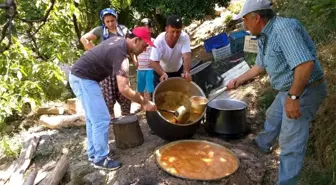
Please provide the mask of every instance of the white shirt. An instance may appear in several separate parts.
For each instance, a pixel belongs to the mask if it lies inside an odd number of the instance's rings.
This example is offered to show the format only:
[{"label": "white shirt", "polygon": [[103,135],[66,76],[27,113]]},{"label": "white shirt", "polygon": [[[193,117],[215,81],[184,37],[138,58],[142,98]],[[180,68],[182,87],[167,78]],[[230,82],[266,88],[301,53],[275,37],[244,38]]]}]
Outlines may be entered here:
[{"label": "white shirt", "polygon": [[[148,46],[144,52],[137,56],[138,62],[138,70],[153,70],[150,65],[150,58],[151,52],[153,47],[149,46]],[[154,40],[152,37],[152,42],[154,42]]]},{"label": "white shirt", "polygon": [[174,47],[175,48],[170,48],[167,44],[165,38],[165,36],[166,32],[164,32],[158,35],[158,36],[155,40],[154,44],[157,48],[152,48],[152,50],[150,58],[152,61],[160,61],[160,65],[165,72],[174,72],[178,71],[181,67],[183,63],[182,56],[185,53],[191,52],[190,45],[190,39],[188,34],[183,31],[182,31],[178,41],[177,42]]}]

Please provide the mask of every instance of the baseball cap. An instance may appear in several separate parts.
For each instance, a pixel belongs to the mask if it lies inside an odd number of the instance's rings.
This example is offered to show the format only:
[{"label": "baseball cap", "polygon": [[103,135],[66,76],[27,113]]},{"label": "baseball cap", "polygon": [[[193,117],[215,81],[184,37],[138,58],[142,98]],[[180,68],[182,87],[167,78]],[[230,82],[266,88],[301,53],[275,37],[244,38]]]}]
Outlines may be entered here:
[{"label": "baseball cap", "polygon": [[235,20],[237,20],[241,18],[251,12],[258,11],[256,10],[272,9],[272,3],[268,0],[246,0],[244,5],[241,11],[234,19]]},{"label": "baseball cap", "polygon": [[172,15],[168,17],[166,21],[166,25],[169,26],[173,27],[174,28],[178,28],[178,29],[182,28],[182,19],[177,15]]},{"label": "baseball cap", "polygon": [[151,40],[151,31],[146,27],[137,27],[133,29],[132,32],[135,36],[140,38],[145,41],[148,45],[155,47],[155,46]]},{"label": "baseball cap", "polygon": [[148,18],[145,18],[141,20],[141,23],[144,25],[148,25],[146,26],[152,27],[152,20]]}]

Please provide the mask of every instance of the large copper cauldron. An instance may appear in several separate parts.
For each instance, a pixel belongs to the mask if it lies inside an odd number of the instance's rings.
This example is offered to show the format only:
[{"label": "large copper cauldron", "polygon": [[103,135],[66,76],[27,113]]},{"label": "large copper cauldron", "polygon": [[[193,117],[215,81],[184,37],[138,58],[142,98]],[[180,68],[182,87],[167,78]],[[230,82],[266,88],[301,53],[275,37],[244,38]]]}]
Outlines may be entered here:
[{"label": "large copper cauldron", "polygon": [[[162,112],[157,111],[151,112],[146,112],[146,118],[149,126],[155,134],[165,140],[170,141],[178,140],[183,139],[187,139],[191,137],[195,134],[206,111],[206,109],[201,113],[192,113],[188,122],[184,124],[176,124],[171,122],[171,120],[167,119],[167,116],[163,116]],[[186,95],[187,99],[193,96],[206,96],[202,90],[198,85],[193,82],[189,82],[183,78],[176,77],[170,78],[165,81],[161,82],[155,89],[153,95],[153,100],[160,109],[160,104],[159,99],[160,93],[175,92],[181,94]],[[176,98],[172,97],[172,101],[176,101]]]}]

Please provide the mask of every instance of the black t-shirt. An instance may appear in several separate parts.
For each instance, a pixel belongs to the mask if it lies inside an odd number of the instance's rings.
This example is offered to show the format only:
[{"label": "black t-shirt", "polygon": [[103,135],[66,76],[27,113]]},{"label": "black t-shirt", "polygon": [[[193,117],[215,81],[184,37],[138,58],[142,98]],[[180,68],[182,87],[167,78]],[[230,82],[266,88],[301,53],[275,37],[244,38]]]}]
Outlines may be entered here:
[{"label": "black t-shirt", "polygon": [[99,82],[101,81],[113,73],[115,75],[121,75],[121,67],[122,63],[127,57],[127,48],[126,39],[121,37],[111,37],[102,42],[90,50],[86,51],[74,64],[71,69],[71,73],[76,76],[80,78],[93,80]]}]

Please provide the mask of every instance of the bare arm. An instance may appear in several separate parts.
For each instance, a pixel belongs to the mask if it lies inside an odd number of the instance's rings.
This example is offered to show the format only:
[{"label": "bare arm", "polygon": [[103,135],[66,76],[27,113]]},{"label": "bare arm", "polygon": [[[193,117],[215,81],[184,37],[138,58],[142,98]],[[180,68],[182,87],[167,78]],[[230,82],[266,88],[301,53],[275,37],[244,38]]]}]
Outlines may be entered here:
[{"label": "bare arm", "polygon": [[260,75],[261,73],[262,75],[265,71],[264,69],[256,65],[254,65],[251,69],[242,75],[237,78],[237,81],[238,79],[240,85]]},{"label": "bare arm", "polygon": [[150,60],[151,67],[155,70],[155,72],[159,74],[161,76],[165,74],[165,72],[160,65],[158,61],[152,61]]},{"label": "bare arm", "polygon": [[306,62],[299,65],[294,69],[294,79],[291,87],[289,91],[289,93],[297,96],[300,96],[304,90],[304,89],[308,82],[312,71],[314,66],[314,62],[312,61],[308,61],[310,62]]},{"label": "bare arm", "polygon": [[188,53],[184,53],[183,56],[184,71],[184,72],[188,72],[189,74],[191,67],[191,54],[189,51]]},{"label": "bare arm", "polygon": [[[294,79],[291,87],[289,91],[289,93],[293,95],[300,96],[304,90],[304,89],[308,82],[312,72],[314,64],[313,61],[308,61],[310,62],[306,62],[299,65],[294,68]],[[285,102],[285,111],[288,118],[293,119],[298,119],[301,115],[300,104],[299,99],[294,100],[288,97],[287,98]]]},{"label": "bare arm", "polygon": [[131,53],[130,57],[135,67],[138,68],[138,60],[136,55],[132,54]]},{"label": "bare arm", "polygon": [[133,101],[142,105],[144,105],[146,100],[138,93],[132,89],[131,88],[129,85],[129,79],[127,77],[119,75],[116,76],[117,80],[118,88],[122,95],[123,95],[132,101]]},{"label": "bare arm", "polygon": [[93,34],[93,30],[89,32],[82,36],[80,40],[81,42],[84,46],[86,50],[89,50],[93,48],[94,46],[94,44],[90,41],[97,39],[97,36]]},{"label": "bare arm", "polygon": [[157,110],[157,109],[156,105],[152,102],[146,99],[138,93],[133,90],[129,85],[129,80],[127,77],[119,75],[116,76],[119,90],[121,93],[122,94],[130,100],[135,102],[139,103],[144,110],[149,111],[153,111]]},{"label": "bare arm", "polygon": [[265,71],[264,69],[256,65],[254,65],[250,70],[246,72],[242,75],[235,79],[230,81],[227,86],[228,89],[236,88],[240,86],[242,84],[254,78],[259,75],[264,73]]}]

